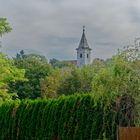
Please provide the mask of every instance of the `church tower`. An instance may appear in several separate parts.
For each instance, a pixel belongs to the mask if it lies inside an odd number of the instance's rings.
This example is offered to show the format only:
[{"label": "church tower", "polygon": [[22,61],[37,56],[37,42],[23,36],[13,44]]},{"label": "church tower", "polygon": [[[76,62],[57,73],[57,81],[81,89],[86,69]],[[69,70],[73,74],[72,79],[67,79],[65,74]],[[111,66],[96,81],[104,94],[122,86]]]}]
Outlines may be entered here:
[{"label": "church tower", "polygon": [[85,65],[90,64],[91,58],[91,50],[93,50],[89,47],[85,34],[85,26],[83,26],[83,32],[81,40],[79,45],[77,49],[76,48],[77,52],[77,66],[80,67],[84,66]]}]

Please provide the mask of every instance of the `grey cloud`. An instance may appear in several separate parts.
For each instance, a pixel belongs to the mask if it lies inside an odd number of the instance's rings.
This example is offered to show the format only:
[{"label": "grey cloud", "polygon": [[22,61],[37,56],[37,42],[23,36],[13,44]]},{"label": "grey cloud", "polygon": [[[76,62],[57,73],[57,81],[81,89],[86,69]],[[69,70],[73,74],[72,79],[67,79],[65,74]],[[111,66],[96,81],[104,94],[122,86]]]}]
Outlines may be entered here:
[{"label": "grey cloud", "polygon": [[40,0],[0,0],[0,16],[5,16],[8,20],[13,28],[12,32],[2,38],[2,42],[4,46],[2,50],[10,55],[15,55],[15,53],[22,49],[29,51],[37,52],[51,58],[55,57],[61,59],[76,59],[76,53],[75,49],[78,45],[81,37],[82,30],[82,26],[86,24],[86,33],[88,41],[93,50],[93,58],[97,57],[106,58],[110,57],[116,53],[118,48],[130,43],[134,38],[139,36],[140,20],[140,2],[137,0],[134,1],[130,0],[115,0],[117,1],[109,0],[104,1],[102,0]]}]

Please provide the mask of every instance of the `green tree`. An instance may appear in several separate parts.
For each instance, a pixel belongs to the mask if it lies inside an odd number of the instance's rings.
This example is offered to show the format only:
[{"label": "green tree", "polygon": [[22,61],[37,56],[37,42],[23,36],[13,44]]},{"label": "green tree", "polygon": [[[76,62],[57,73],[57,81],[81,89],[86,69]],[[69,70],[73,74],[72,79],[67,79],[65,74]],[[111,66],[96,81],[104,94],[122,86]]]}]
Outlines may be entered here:
[{"label": "green tree", "polygon": [[[62,85],[62,89],[63,89],[65,85],[64,84],[65,79],[66,79],[71,75],[71,71],[72,69],[68,67],[63,67],[65,68],[57,69],[53,69],[53,72],[48,76],[42,79],[41,80],[40,85],[41,83],[41,97],[44,98],[52,98],[57,97],[61,95],[63,94],[61,93],[62,94],[58,94],[62,91],[60,91]],[[69,90],[66,92],[69,92],[70,88]]]},{"label": "green tree", "polygon": [[1,36],[6,33],[10,32],[12,29],[6,19],[7,18],[0,18],[0,36]]},{"label": "green tree", "polygon": [[58,68],[71,67],[75,67],[75,63],[74,65],[71,61],[61,61],[54,58],[49,60],[51,61],[49,62],[52,66],[54,68]]},{"label": "green tree", "polygon": [[[28,55],[22,54],[20,53],[18,58],[15,58],[15,64],[17,68],[20,68],[25,69],[25,77],[29,80],[27,81],[18,81],[18,82],[14,84],[10,84],[10,88],[11,92],[17,92],[18,95],[20,99],[31,98],[31,99],[35,99],[39,97],[41,97],[41,92],[40,81],[41,79],[46,77],[47,76],[52,72],[52,68],[51,67],[47,62],[47,60],[43,57],[39,55],[33,54],[28,54]],[[24,57],[22,56],[24,55]]]},{"label": "green tree", "polygon": [[12,59],[8,59],[6,56],[1,53],[0,54],[0,67],[1,65],[0,72],[0,100],[3,100],[12,99],[12,97],[16,94],[13,94],[9,93],[8,88],[9,90],[8,84],[9,82],[14,83],[19,80],[21,81],[25,80],[24,76],[25,72],[23,69],[19,69],[14,66],[14,63]]},{"label": "green tree", "polygon": [[92,83],[94,76],[94,70],[93,65],[88,65],[90,66],[86,66],[80,69],[78,68],[71,68],[71,69],[67,75],[63,76],[61,76],[60,84],[57,90],[58,95],[62,95],[63,94],[68,95],[78,93],[84,93],[91,92],[92,90]]},{"label": "green tree", "polygon": [[[134,118],[137,118],[137,115],[139,111],[140,110],[135,108],[137,108],[137,103],[139,103],[140,95],[140,74],[138,70],[134,67],[139,67],[137,66],[135,61],[129,61],[119,56],[117,56],[113,58],[111,64],[102,68],[101,68],[95,76],[93,80],[93,87],[94,97],[98,100],[102,101],[106,101],[106,102],[105,106],[113,109],[114,108],[113,112],[117,112],[117,120],[118,125],[123,126],[133,126],[134,124]],[[110,103],[114,101],[114,104]],[[115,117],[114,120],[112,119],[115,123]]]},{"label": "green tree", "polygon": [[40,80],[42,81],[40,81],[41,87],[41,97],[44,98],[54,98],[58,96],[57,93],[58,88],[60,84],[61,74],[60,70],[57,70],[50,75]]},{"label": "green tree", "polygon": [[[16,95],[16,93],[13,94],[9,93],[9,83],[14,83],[19,80],[21,81],[25,80],[24,76],[25,72],[23,69],[19,69],[14,66],[14,62],[13,60],[8,58],[8,57],[4,55],[0,52],[0,67],[1,65],[0,72],[0,100],[8,100],[14,98]],[[7,18],[0,18],[0,36],[1,36],[6,33],[10,32],[12,30],[9,24],[6,19]]]}]

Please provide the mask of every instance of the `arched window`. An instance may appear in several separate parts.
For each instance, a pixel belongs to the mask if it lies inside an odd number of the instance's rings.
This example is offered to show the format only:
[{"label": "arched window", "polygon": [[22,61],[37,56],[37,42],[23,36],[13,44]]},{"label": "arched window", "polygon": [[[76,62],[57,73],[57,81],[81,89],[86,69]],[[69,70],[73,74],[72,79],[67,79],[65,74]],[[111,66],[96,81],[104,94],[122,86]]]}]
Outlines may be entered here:
[{"label": "arched window", "polygon": [[82,54],[80,54],[80,58],[82,58]]},{"label": "arched window", "polygon": [[87,55],[87,59],[89,57],[88,53]]}]

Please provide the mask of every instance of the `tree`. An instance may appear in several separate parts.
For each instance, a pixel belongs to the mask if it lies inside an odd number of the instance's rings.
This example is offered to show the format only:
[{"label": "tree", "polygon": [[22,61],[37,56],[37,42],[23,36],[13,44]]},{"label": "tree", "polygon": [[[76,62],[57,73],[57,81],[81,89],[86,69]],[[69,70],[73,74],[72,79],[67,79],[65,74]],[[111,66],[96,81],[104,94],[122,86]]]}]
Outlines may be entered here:
[{"label": "tree", "polygon": [[42,98],[54,98],[59,96],[63,94],[61,93],[62,94],[58,94],[62,91],[60,91],[62,85],[63,86],[62,89],[65,85],[63,83],[65,80],[66,79],[71,75],[71,72],[72,68],[68,67],[63,67],[65,68],[57,69],[53,69],[53,72],[48,76],[42,79],[40,83],[41,83],[41,94]]},{"label": "tree", "polygon": [[19,54],[18,52],[16,55],[16,59],[20,59],[24,58],[25,55],[24,50],[21,50]]},{"label": "tree", "polygon": [[69,95],[77,93],[84,93],[91,92],[92,90],[92,83],[94,75],[94,71],[93,66],[87,66],[80,69],[78,68],[65,67],[60,69],[56,69],[52,74],[45,78],[41,80],[41,86],[42,96],[47,97],[55,97],[60,96],[64,94],[65,95]]},{"label": "tree", "polygon": [[0,36],[1,36],[6,33],[10,32],[12,29],[9,25],[9,24],[6,19],[7,18],[0,18]]},{"label": "tree", "polygon": [[62,80],[61,81],[60,85],[58,89],[58,93],[59,95],[63,94],[68,95],[78,93],[87,93],[92,91],[92,83],[94,76],[94,69],[92,65],[88,65],[90,66],[86,66],[82,68],[72,68],[72,70],[71,70],[69,75],[68,75]]},{"label": "tree", "polygon": [[[8,57],[4,55],[0,52],[0,67],[1,65],[0,72],[0,100],[6,100],[10,99],[15,98],[16,94],[16,93],[13,94],[9,93],[9,83],[14,83],[19,80],[21,81],[25,80],[24,76],[25,72],[23,69],[19,69],[14,66],[14,64],[13,60],[8,58]],[[10,32],[12,30],[7,21],[6,18],[0,18],[0,36],[1,36],[6,33]]]},{"label": "tree", "polygon": [[0,72],[0,100],[3,100],[12,99],[12,96],[16,95],[14,94],[10,94],[8,90],[9,89],[8,84],[9,83],[14,83],[19,80],[21,81],[25,80],[24,76],[25,72],[23,69],[19,69],[14,66],[14,64],[13,60],[8,59],[6,56],[1,53],[0,54],[0,67],[1,65]]},{"label": "tree", "polygon": [[75,65],[70,61],[60,61],[54,58],[52,59],[50,59],[50,64],[51,64],[53,68],[58,68],[71,67],[75,67]]},{"label": "tree", "polygon": [[54,98],[58,96],[57,92],[58,88],[60,85],[60,81],[62,74],[60,70],[55,70],[55,72],[54,72],[50,75],[40,80],[42,81],[40,81],[41,87],[41,97],[44,98]]},{"label": "tree", "polygon": [[[139,109],[135,109],[137,108],[137,103],[139,103],[140,101],[140,76],[140,72],[133,66],[137,63],[134,61],[129,61],[126,59],[120,56],[115,56],[112,60],[111,64],[110,65],[100,69],[93,79],[93,87],[94,97],[99,100],[100,99],[102,103],[102,101],[106,101],[106,102],[105,106],[113,109],[114,108],[113,112],[117,112],[117,118],[114,118],[114,123],[116,119],[119,126],[134,126],[134,118],[136,118],[138,113]],[[110,103],[114,101],[114,104]]]},{"label": "tree", "polygon": [[41,97],[41,92],[40,81],[41,79],[46,77],[47,76],[52,72],[52,68],[51,67],[47,62],[47,61],[43,56],[32,54],[24,54],[24,57],[21,56],[23,56],[20,52],[20,57],[16,58],[15,59],[15,64],[17,68],[20,68],[25,69],[25,77],[29,80],[27,81],[18,81],[18,82],[14,84],[10,84],[10,88],[11,92],[17,92],[18,95],[20,99],[30,98],[31,99],[35,99],[39,97]]}]

